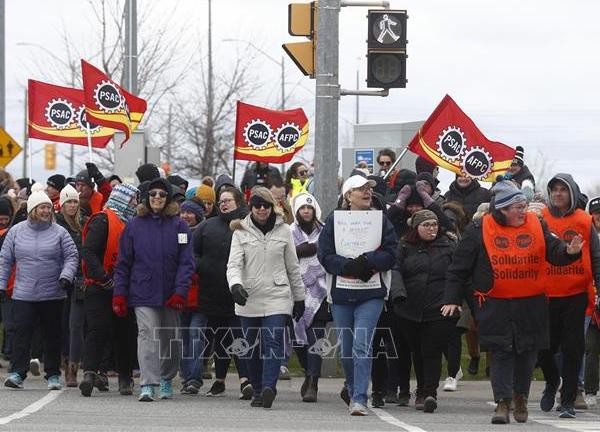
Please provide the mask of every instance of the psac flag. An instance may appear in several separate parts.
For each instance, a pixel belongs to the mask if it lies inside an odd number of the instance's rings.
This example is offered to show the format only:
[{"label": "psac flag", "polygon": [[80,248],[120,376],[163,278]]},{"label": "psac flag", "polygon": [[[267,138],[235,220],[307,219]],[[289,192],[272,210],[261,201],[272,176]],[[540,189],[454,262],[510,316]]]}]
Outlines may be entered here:
[{"label": "psac flag", "polygon": [[92,146],[98,148],[104,148],[112,138],[115,130],[88,122],[86,116],[83,90],[58,86],[32,80],[28,80],[28,136],[32,138],[88,146],[87,138],[88,128],[90,133]]},{"label": "psac flag", "polygon": [[246,160],[273,163],[284,163],[290,161],[294,155],[304,146],[307,140],[309,129],[308,120],[303,110],[299,108],[290,110],[278,111],[255,106],[238,101],[237,110],[234,158],[240,160]]},{"label": "psac flag", "polygon": [[502,143],[488,140],[469,117],[465,114],[450,96],[446,95],[409,144],[408,149],[438,165],[458,174],[489,182],[495,181],[497,175],[503,174],[510,166],[516,150]]},{"label": "psac flag", "polygon": [[147,107],[146,101],[131,94],[124,90],[101,71],[85,61],[81,60],[86,109],[89,119],[97,124],[124,131],[125,139],[121,146],[128,140],[131,133],[135,130],[142,119]]}]

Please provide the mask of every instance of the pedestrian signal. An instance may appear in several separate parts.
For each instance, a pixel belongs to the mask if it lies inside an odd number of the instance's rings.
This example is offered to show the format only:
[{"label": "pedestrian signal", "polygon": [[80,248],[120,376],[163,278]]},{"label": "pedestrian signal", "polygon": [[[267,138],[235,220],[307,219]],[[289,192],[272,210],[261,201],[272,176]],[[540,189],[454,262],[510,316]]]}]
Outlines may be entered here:
[{"label": "pedestrian signal", "polygon": [[408,16],[406,10],[368,10],[368,36],[367,41],[368,47],[367,60],[367,87],[386,88],[406,88],[406,54],[407,34],[406,25]]}]

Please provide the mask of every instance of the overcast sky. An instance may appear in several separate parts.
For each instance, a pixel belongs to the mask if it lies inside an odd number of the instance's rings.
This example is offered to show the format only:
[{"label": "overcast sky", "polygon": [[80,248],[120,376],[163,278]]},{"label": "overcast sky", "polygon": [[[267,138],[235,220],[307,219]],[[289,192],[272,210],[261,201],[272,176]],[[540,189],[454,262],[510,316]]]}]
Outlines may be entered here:
[{"label": "overcast sky", "polygon": [[[360,123],[399,122],[425,119],[448,92],[490,139],[524,147],[526,163],[538,166],[542,158],[557,172],[571,172],[584,188],[600,183],[598,164],[600,160],[600,57],[597,50],[600,45],[600,2],[596,0],[507,0],[500,2],[473,0],[391,0],[392,8],[409,10],[407,89],[394,89],[388,98],[360,98]],[[46,50],[59,57],[64,57],[60,36],[63,27],[83,43],[94,39],[89,33],[89,5],[82,0],[40,1],[7,0],[6,5],[6,50],[7,130],[21,144],[23,139],[23,92],[28,78],[38,78],[32,57],[47,59]],[[284,56],[281,43],[303,40],[287,35],[287,0],[213,0],[214,49],[217,57],[216,69],[236,52],[236,44],[221,41],[227,37],[250,41],[278,60]],[[340,15],[340,84],[346,88],[354,88],[357,67],[363,80],[366,74],[366,8],[343,8]],[[183,32],[192,40],[205,41],[207,28],[207,0],[142,0],[137,2],[140,10],[153,2],[166,16],[173,7],[177,24],[172,31]],[[280,66],[257,54],[255,68],[265,83],[251,102],[277,108],[280,96]],[[302,106],[311,117],[314,113],[314,81],[302,76],[289,59],[285,59],[287,92],[293,91],[287,106]],[[340,103],[340,129],[343,140],[351,140],[351,125],[355,120],[355,97],[343,97]],[[41,180],[51,174],[42,170],[42,154],[35,156],[34,177]],[[7,168],[20,178],[22,164],[19,157]],[[248,46],[237,43],[238,50],[244,51]],[[34,140],[34,146],[41,148],[42,142]],[[21,45],[38,44],[44,49]]]}]

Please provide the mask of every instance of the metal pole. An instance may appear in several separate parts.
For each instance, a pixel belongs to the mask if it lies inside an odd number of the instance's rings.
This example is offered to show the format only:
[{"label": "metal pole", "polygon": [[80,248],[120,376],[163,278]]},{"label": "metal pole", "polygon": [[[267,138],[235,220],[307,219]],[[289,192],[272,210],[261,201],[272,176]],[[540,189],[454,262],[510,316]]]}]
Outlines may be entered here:
[{"label": "metal pole", "polygon": [[137,80],[137,67],[138,63],[137,52],[137,0],[126,0],[125,9],[125,61],[124,86],[131,94],[138,95]]},{"label": "metal pole", "polygon": [[338,115],[340,92],[338,81],[339,44],[339,22],[340,0],[319,0],[317,4],[318,10],[318,17],[316,57],[315,155],[315,194],[325,216],[336,208],[338,192],[338,163],[333,168],[334,161],[338,161]]},{"label": "metal pole", "polygon": [[74,174],[74,160],[75,154],[74,149],[74,145],[69,145],[70,149],[69,168],[69,172],[70,176],[73,176]]},{"label": "metal pole", "polygon": [[284,58],[282,55],[281,62],[281,110],[285,110],[285,105],[286,107],[285,100],[285,69]]},{"label": "metal pole", "polygon": [[401,160],[405,155],[408,151],[408,146],[404,147],[400,154],[391,166],[383,177],[383,180],[386,180],[391,174],[395,169],[398,164],[399,164]]},{"label": "metal pole", "polygon": [[[356,114],[355,123],[358,125],[360,123],[359,116],[359,101],[360,95],[358,94],[356,94]],[[359,89],[359,78],[360,72],[359,74],[359,70],[357,67],[356,76],[356,90],[358,93]]]},{"label": "metal pole", "polygon": [[208,0],[208,74],[207,107],[206,130],[206,144],[203,163],[202,175],[211,175],[215,174],[212,172],[215,167],[214,160],[213,111],[214,107],[213,92],[213,69],[212,46],[212,0]]},{"label": "metal pole", "polygon": [[23,174],[22,176],[23,178],[27,177],[27,160],[29,155],[28,152],[28,147],[29,142],[28,135],[28,91],[29,90],[25,89],[24,94],[24,130],[23,141],[24,145],[23,154],[23,161],[22,170]]},{"label": "metal pole", "polygon": [[0,127],[5,128],[5,65],[6,67],[5,58],[5,0],[0,0]]}]

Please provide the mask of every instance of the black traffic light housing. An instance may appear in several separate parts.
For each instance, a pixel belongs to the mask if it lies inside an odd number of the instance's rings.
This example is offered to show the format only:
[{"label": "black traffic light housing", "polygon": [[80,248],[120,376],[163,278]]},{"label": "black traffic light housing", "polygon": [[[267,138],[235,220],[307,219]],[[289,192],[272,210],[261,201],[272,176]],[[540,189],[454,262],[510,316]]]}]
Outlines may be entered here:
[{"label": "black traffic light housing", "polygon": [[368,35],[367,42],[368,46],[367,61],[367,88],[406,88],[406,68],[407,22],[408,16],[406,10],[368,10]]}]

